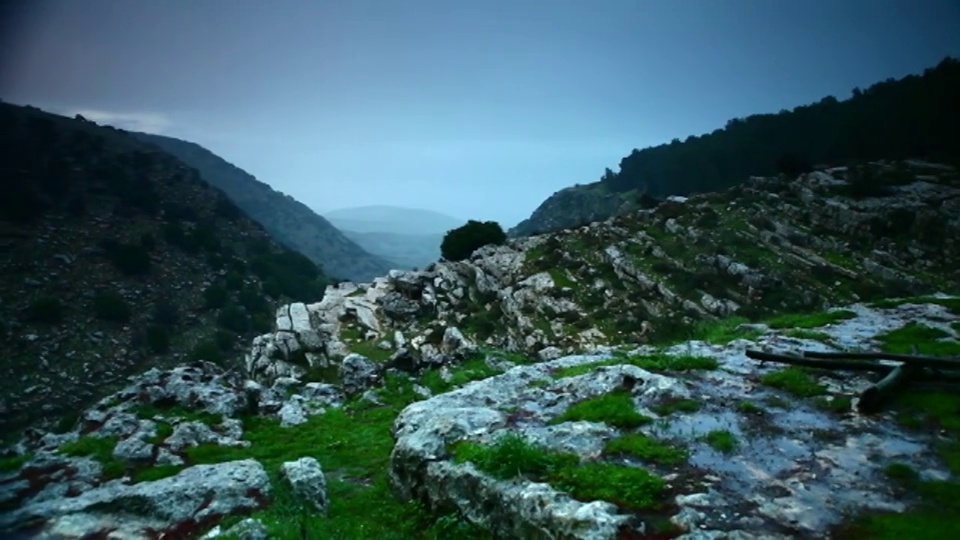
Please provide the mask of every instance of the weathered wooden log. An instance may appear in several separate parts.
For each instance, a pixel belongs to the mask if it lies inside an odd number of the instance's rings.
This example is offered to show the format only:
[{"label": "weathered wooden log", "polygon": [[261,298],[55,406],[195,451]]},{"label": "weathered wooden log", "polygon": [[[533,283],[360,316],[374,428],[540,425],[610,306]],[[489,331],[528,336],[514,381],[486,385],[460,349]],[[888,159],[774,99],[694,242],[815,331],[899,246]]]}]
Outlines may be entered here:
[{"label": "weathered wooden log", "polygon": [[951,368],[960,370],[960,359],[954,358],[937,357],[878,352],[827,352],[803,351],[802,355],[807,358],[828,359],[852,359],[875,360],[891,360],[913,365],[922,365],[926,367],[938,367]]},{"label": "weathered wooden log", "polygon": [[749,358],[761,361],[769,361],[807,367],[832,370],[868,371],[887,373],[895,367],[876,362],[848,361],[836,360],[821,360],[792,355],[786,355],[753,350],[748,349],[745,353]]},{"label": "weathered wooden log", "polygon": [[882,405],[901,387],[909,381],[920,368],[912,365],[902,364],[892,370],[882,379],[862,392],[857,407],[858,411],[865,414],[869,414],[879,411]]}]

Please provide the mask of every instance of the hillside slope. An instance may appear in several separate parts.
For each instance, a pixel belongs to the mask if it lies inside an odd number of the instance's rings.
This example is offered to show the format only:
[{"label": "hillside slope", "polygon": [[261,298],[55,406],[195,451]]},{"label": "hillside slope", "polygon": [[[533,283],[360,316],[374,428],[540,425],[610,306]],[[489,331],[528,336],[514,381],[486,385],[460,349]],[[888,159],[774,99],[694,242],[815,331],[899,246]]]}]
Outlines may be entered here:
[{"label": "hillside slope", "polygon": [[[467,261],[438,263],[418,272],[395,272],[370,284],[331,286],[313,316],[335,330],[317,354],[330,356],[348,350],[389,357],[389,349],[377,348],[381,340],[409,343],[424,357],[439,358],[445,329],[455,325],[472,342],[550,357],[597,345],[681,339],[695,333],[698,322],[731,317],[752,320],[779,313],[819,310],[833,305],[899,295],[960,291],[960,173],[950,167],[920,162],[877,162],[850,169],[844,167],[818,171],[795,178],[755,178],[724,192],[669,199],[652,208],[563,232],[511,240],[506,245],[481,248]],[[394,340],[394,330],[403,333],[404,340]]]},{"label": "hillside slope", "polygon": [[911,75],[898,80],[889,79],[864,89],[854,89],[852,97],[843,101],[829,95],[818,102],[771,114],[759,114],[731,120],[723,127],[710,133],[639,150],[635,149],[620,161],[618,172],[607,170],[600,181],[602,189],[593,184],[561,190],[542,203],[532,215],[510,231],[511,236],[523,236],[577,226],[632,210],[635,206],[619,204],[618,194],[631,198],[630,192],[646,192],[657,198],[726,189],[751,175],[766,176],[782,172],[795,174],[819,163],[841,164],[849,160],[902,159],[918,157],[958,165],[957,158],[960,153],[960,133],[955,128],[960,122],[960,60],[948,58],[920,75]]},{"label": "hillside slope", "polygon": [[230,199],[247,214],[262,224],[267,231],[284,244],[304,254],[321,267],[332,277],[357,280],[368,280],[385,273],[394,266],[392,263],[370,254],[345,236],[327,220],[291,197],[274,190],[268,185],[197,144],[173,138],[143,133],[133,133],[140,140],[156,145],[197,170],[206,181],[225,192]]},{"label": "hillside slope", "polygon": [[218,361],[235,355],[236,345],[271,327],[275,303],[305,296],[320,300],[326,281],[319,269],[302,255],[282,247],[225,196],[180,161],[118,130],[49,114],[33,108],[1,104],[0,109],[0,185],[4,194],[0,201],[0,348],[0,434],[43,418],[59,417],[122,384],[128,376],[150,366],[168,367],[196,358]]},{"label": "hillside slope", "polygon": [[439,260],[441,255],[440,248],[444,234],[400,234],[385,232],[358,232],[342,228],[343,234],[369,252],[396,263],[398,269],[407,270],[424,267]]}]

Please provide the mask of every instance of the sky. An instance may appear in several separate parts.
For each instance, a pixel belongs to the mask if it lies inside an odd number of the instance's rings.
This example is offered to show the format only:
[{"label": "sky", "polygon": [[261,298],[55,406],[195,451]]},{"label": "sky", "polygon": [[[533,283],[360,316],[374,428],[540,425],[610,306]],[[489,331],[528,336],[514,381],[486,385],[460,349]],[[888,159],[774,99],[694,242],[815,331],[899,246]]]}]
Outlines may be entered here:
[{"label": "sky", "polygon": [[853,88],[922,71],[949,55],[960,57],[960,0],[314,0],[83,0],[5,0],[0,6],[0,99],[124,127],[195,141],[268,184],[318,210],[382,204],[431,209],[463,219],[495,220],[512,227],[558,189],[595,180],[633,150],[715,130],[732,118],[795,107],[831,95],[845,100]]}]

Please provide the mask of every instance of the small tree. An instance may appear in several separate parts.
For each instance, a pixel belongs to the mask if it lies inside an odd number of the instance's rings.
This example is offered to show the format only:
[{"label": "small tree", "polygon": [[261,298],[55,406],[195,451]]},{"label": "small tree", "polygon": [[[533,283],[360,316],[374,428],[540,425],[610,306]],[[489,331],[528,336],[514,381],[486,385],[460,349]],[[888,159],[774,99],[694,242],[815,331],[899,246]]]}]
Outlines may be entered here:
[{"label": "small tree", "polygon": [[500,225],[494,221],[482,222],[470,219],[467,224],[447,232],[441,244],[441,254],[444,259],[451,261],[459,261],[468,258],[477,249],[483,246],[493,244],[503,244],[507,238]]}]

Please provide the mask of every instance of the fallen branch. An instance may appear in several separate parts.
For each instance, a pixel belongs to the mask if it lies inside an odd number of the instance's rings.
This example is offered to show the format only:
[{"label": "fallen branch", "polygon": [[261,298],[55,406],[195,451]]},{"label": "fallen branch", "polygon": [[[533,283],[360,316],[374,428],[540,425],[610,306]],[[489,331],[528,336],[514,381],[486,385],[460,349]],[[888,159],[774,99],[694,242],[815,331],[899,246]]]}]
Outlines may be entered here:
[{"label": "fallen branch", "polygon": [[873,385],[864,390],[861,394],[857,406],[858,411],[862,413],[868,414],[876,412],[880,410],[882,404],[889,399],[894,392],[908,381],[919,368],[910,365],[902,364],[892,370],[882,379]]},{"label": "fallen branch", "polygon": [[927,367],[940,366],[960,370],[960,359],[891,353],[877,352],[827,352],[803,351],[802,355],[807,358],[828,359],[854,359],[877,360],[889,360],[902,362],[906,364],[917,365],[923,365]]},{"label": "fallen branch", "polygon": [[895,367],[875,362],[850,361],[832,360],[820,360],[798,356],[772,353],[748,349],[745,354],[750,358],[761,361],[769,361],[813,368],[836,370],[865,371],[870,371],[887,373]]}]

